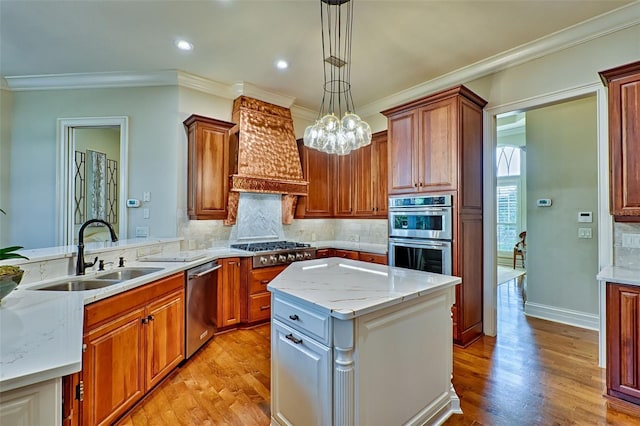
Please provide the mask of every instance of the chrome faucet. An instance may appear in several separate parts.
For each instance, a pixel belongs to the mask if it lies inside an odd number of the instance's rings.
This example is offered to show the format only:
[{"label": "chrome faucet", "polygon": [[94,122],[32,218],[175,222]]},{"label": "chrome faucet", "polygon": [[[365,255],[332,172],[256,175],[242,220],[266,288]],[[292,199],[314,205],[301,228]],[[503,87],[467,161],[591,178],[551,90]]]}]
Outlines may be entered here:
[{"label": "chrome faucet", "polygon": [[77,254],[76,275],[85,275],[85,269],[94,265],[98,258],[95,258],[94,262],[85,262],[84,257],[84,231],[87,226],[93,223],[100,223],[108,227],[111,237],[112,242],[118,241],[118,238],[111,224],[101,219],[90,219],[83,224],[80,228],[78,238],[78,250]]}]

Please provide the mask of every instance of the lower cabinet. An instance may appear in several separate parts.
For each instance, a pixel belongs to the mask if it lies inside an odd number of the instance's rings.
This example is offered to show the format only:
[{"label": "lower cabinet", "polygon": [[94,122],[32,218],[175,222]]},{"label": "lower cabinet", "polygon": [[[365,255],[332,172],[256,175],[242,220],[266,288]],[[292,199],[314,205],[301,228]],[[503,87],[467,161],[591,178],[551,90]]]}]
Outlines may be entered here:
[{"label": "lower cabinet", "polygon": [[281,425],[332,425],[332,349],[302,333],[294,330],[274,319],[271,326],[272,352],[271,374],[272,388],[272,415]]},{"label": "lower cabinet", "polygon": [[640,287],[607,282],[606,295],[606,321],[607,377],[607,394],[612,397],[640,405]]},{"label": "lower cabinet", "polygon": [[240,289],[241,285],[240,258],[226,258],[219,261],[222,266],[219,270],[217,298],[217,324],[218,328],[223,328],[240,323],[241,319],[241,302]]},{"label": "lower cabinet", "polygon": [[318,249],[316,253],[316,257],[319,258],[338,257],[345,258],[386,265],[388,264],[387,258],[387,254],[381,254],[365,252],[361,252],[352,250],[347,250],[328,248],[326,249]]},{"label": "lower cabinet", "polygon": [[[91,304],[85,307],[85,329],[83,339],[84,350],[79,383],[75,391],[80,400],[81,425],[109,425],[123,414],[184,359],[184,274],[180,273]],[[65,394],[65,401],[71,402],[69,396]],[[66,424],[77,424],[72,421],[65,420]],[[65,386],[66,391],[73,390]]]},{"label": "lower cabinet", "polygon": [[268,320],[271,314],[271,295],[266,286],[281,272],[285,269],[287,265],[276,266],[252,269],[249,274],[248,307],[248,322],[253,323]]},{"label": "lower cabinet", "polygon": [[12,390],[0,393],[0,425],[5,425],[9,426],[20,425],[57,426],[61,425],[62,413],[61,378],[55,378],[43,382],[37,383]]}]

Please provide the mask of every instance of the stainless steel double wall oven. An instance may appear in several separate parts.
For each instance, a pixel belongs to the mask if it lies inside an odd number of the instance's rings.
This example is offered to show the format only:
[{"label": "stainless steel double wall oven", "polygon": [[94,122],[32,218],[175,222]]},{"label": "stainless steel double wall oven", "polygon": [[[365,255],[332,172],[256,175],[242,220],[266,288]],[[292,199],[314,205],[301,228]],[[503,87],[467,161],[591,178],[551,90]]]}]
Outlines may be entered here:
[{"label": "stainless steel double wall oven", "polygon": [[389,265],[423,271],[450,275],[452,271],[452,249],[453,231],[452,194],[440,195],[404,196],[389,198]]}]

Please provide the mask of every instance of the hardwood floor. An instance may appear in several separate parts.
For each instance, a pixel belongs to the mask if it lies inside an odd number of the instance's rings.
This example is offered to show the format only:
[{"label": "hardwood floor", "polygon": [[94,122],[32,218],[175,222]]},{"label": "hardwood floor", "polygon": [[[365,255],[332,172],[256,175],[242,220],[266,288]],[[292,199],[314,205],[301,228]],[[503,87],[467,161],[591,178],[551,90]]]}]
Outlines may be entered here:
[{"label": "hardwood floor", "polygon": [[[521,286],[514,280],[499,287],[498,338],[483,337],[465,349],[454,347],[454,386],[460,398],[464,414],[452,416],[445,425],[640,425],[640,419],[609,407],[602,395],[605,381],[604,370],[597,367],[597,332],[572,327],[524,316],[522,312]],[[123,426],[162,425],[269,425],[270,329],[265,325],[253,329],[235,331],[219,335],[118,423]]]}]

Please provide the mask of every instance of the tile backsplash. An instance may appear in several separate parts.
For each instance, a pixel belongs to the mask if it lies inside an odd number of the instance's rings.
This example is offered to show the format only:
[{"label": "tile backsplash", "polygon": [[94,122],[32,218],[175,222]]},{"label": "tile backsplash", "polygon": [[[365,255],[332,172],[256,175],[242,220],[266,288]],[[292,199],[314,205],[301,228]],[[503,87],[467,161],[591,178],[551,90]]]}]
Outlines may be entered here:
[{"label": "tile backsplash", "polygon": [[183,249],[199,249],[217,246],[225,246],[232,243],[249,239],[258,240],[286,240],[304,242],[341,240],[346,241],[356,241],[368,243],[387,244],[388,228],[386,219],[297,219],[290,225],[282,225],[281,195],[273,194],[241,193],[238,209],[237,225],[231,226],[224,226],[222,221],[185,220],[178,224],[178,235],[184,238]]},{"label": "tile backsplash", "polygon": [[640,248],[632,248],[622,247],[622,233],[640,234],[640,223],[624,223],[616,222],[614,225],[614,245],[613,249],[614,265],[636,269],[640,269]]}]

